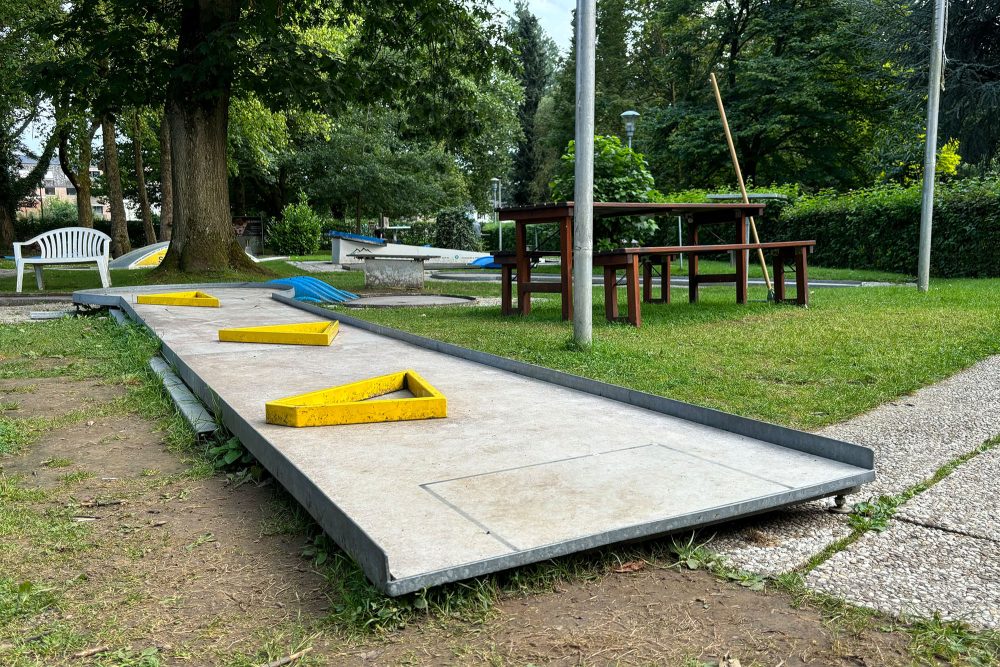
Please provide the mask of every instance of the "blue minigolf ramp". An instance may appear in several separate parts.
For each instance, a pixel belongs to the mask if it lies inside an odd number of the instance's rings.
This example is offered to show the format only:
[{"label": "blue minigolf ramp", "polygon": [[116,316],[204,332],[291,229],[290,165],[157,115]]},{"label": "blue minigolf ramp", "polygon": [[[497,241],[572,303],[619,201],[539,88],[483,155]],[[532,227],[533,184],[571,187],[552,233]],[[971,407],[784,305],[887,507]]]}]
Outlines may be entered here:
[{"label": "blue minigolf ramp", "polygon": [[335,288],[320,280],[309,276],[298,276],[294,277],[271,280],[267,284],[294,288],[294,298],[300,301],[316,303],[340,303],[359,298],[357,294]]},{"label": "blue minigolf ramp", "polygon": [[486,256],[472,261],[469,265],[474,266],[480,268],[489,268],[491,269],[500,268],[500,264],[496,263],[494,257],[490,256]]}]

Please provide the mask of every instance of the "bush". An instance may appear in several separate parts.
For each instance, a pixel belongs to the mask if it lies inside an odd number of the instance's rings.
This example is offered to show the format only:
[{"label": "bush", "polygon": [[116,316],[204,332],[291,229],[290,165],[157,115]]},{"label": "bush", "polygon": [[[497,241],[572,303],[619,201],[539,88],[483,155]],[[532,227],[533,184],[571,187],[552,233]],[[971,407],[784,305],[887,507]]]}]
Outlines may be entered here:
[{"label": "bush", "polygon": [[267,234],[269,242],[275,252],[281,255],[305,255],[317,253],[320,247],[323,224],[322,218],[311,209],[304,197],[300,197],[299,203],[287,205],[282,212],[282,220],[270,223]]},{"label": "bush", "polygon": [[410,226],[409,230],[401,230],[398,237],[401,244],[423,246],[435,244],[436,226],[433,220],[410,220],[402,223]]},{"label": "bush", "polygon": [[435,234],[434,238],[435,246],[441,248],[476,251],[480,249],[480,244],[473,225],[473,221],[467,211],[461,208],[448,208],[439,213],[435,222]]},{"label": "bush", "polygon": [[[889,185],[841,194],[827,193],[802,197],[785,209],[778,220],[768,220],[767,235],[769,240],[816,239],[817,245],[811,261],[821,266],[881,270],[914,275],[917,268],[921,189],[920,183],[909,186]],[[935,193],[931,261],[931,274],[940,277],[1000,277],[1000,254],[994,251],[1000,246],[1000,180],[966,179],[938,186]]]},{"label": "bush", "polygon": [[[595,202],[649,202],[655,200],[654,181],[644,157],[621,143],[619,137],[596,135],[594,139],[593,198]],[[631,218],[599,218],[594,220],[594,242],[598,249],[617,247],[634,239],[644,243],[657,231],[657,223],[651,219]],[[550,186],[552,201],[570,201],[574,200],[575,174],[575,142],[571,141],[556,170],[556,176]]]}]

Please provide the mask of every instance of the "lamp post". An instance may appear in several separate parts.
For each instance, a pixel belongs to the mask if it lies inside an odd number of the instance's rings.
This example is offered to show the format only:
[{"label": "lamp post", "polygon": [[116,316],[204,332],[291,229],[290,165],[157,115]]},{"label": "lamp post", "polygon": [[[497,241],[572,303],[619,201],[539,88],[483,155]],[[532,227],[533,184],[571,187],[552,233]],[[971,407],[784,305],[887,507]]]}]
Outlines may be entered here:
[{"label": "lamp post", "polygon": [[633,110],[627,110],[620,115],[624,122],[627,138],[627,143],[629,148],[632,149],[632,141],[635,131],[637,122],[640,115],[639,113]]},{"label": "lamp post", "polygon": [[491,181],[493,188],[494,214],[494,219],[497,225],[498,233],[498,251],[503,251],[502,240],[502,223],[499,218],[499,214],[497,210],[500,207],[502,187],[500,178],[494,177]]}]

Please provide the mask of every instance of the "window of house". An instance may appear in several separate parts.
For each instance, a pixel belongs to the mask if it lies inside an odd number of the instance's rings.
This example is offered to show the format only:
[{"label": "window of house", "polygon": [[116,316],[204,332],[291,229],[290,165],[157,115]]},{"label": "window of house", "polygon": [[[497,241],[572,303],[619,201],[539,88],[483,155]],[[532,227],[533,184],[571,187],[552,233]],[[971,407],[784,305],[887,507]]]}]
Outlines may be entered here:
[{"label": "window of house", "polygon": [[103,216],[104,210],[103,206],[93,206],[92,209],[94,214],[99,216]]},{"label": "window of house", "polygon": [[72,187],[67,187],[66,192],[67,196],[76,196],[77,192],[76,188]]},{"label": "window of house", "polygon": [[50,196],[55,195],[55,188],[53,187],[44,187],[44,192],[46,196]]}]

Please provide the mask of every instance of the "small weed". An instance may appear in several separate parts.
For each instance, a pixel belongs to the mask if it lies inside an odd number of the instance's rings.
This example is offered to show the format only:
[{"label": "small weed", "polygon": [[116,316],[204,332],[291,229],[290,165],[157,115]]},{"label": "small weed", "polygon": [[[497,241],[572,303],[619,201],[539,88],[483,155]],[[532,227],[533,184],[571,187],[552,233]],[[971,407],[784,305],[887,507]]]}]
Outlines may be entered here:
[{"label": "small weed", "polygon": [[215,542],[217,541],[213,533],[205,533],[198,536],[195,541],[185,547],[185,550],[189,552],[203,544]]},{"label": "small weed", "polygon": [[159,471],[154,469],[146,468],[141,471],[140,476],[145,477],[151,477],[159,475],[160,473]]},{"label": "small weed", "polygon": [[95,475],[91,472],[83,470],[79,470],[60,476],[59,481],[65,485],[71,485],[87,479],[93,478]]},{"label": "small weed", "polygon": [[258,481],[264,476],[264,469],[236,437],[232,436],[208,448],[206,453],[213,467],[217,471],[226,473],[228,481],[238,487],[246,482]]},{"label": "small weed", "polygon": [[62,468],[71,466],[73,462],[69,459],[66,458],[54,457],[41,462],[41,465],[48,468]]},{"label": "small weed", "polygon": [[161,667],[162,663],[159,649],[155,647],[150,647],[137,652],[130,648],[124,648],[110,653],[106,653],[95,656],[93,664],[97,667]]},{"label": "small weed", "polygon": [[50,589],[41,587],[29,581],[25,581],[18,583],[13,580],[4,578],[0,580],[0,626],[18,617],[35,615],[55,604],[55,599]]},{"label": "small weed", "polygon": [[19,409],[19,403],[16,401],[0,401],[0,411],[13,411]]},{"label": "small weed", "polygon": [[34,438],[34,434],[29,421],[0,416],[0,455],[11,454],[16,452],[23,447],[29,444]]},{"label": "small weed", "polygon": [[1000,632],[974,632],[962,623],[944,621],[936,614],[933,618],[917,620],[909,624],[908,630],[911,637],[910,647],[911,653],[928,664],[942,663],[972,665],[996,665],[1000,651]]}]

